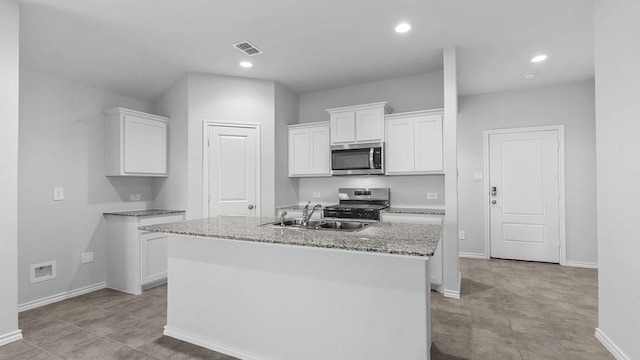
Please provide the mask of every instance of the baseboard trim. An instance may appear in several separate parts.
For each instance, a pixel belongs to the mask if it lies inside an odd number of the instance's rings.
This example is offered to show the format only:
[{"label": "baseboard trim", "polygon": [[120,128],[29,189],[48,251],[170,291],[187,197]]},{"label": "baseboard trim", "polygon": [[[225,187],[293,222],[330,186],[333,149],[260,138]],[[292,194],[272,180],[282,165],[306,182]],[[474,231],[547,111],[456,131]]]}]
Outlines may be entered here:
[{"label": "baseboard trim", "polygon": [[0,335],[0,346],[6,345],[13,342],[23,339],[22,331],[20,330],[16,330],[9,333],[2,335]]},{"label": "baseboard trim", "polygon": [[616,346],[609,337],[608,338],[600,328],[596,328],[595,332],[595,336],[612,355],[618,360],[630,360],[630,358],[623,353],[623,351]]},{"label": "baseboard trim", "polygon": [[460,293],[459,291],[447,290],[445,289],[444,293],[443,291],[443,296],[447,298],[460,299]]},{"label": "baseboard trim", "polygon": [[83,287],[65,292],[53,295],[21,304],[18,305],[18,312],[22,312],[57,302],[68,299],[88,293],[98,290],[106,288],[106,282],[99,283]]},{"label": "baseboard trim", "polygon": [[582,262],[574,261],[566,261],[563,266],[577,267],[581,268],[585,268],[598,269],[598,267],[597,263]]},{"label": "baseboard trim", "polygon": [[206,338],[199,334],[166,325],[163,333],[167,336],[171,337],[213,350],[224,354],[246,360],[276,360],[271,358],[247,351],[225,344],[216,341],[208,338]]},{"label": "baseboard trim", "polygon": [[477,253],[463,252],[459,252],[459,257],[464,258],[486,259],[488,258],[486,255],[486,254]]}]

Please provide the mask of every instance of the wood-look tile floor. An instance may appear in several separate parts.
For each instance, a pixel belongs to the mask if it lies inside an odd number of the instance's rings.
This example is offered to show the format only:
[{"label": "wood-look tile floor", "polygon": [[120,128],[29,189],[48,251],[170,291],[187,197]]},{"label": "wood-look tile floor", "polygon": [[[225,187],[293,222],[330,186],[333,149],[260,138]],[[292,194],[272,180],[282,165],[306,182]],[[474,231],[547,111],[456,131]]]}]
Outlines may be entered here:
[{"label": "wood-look tile floor", "polygon": [[[432,293],[432,320],[433,332],[432,359],[460,360],[464,359],[519,360],[545,359],[582,360],[614,359],[593,336],[597,321],[597,270],[569,268],[556,265],[514,261],[461,259],[462,283],[462,295],[460,300],[447,299],[436,293]],[[19,324],[25,339],[0,347],[0,360],[41,359],[228,359],[234,358],[161,335],[166,319],[166,286],[161,286],[147,291],[138,297],[106,289],[21,313]]]}]

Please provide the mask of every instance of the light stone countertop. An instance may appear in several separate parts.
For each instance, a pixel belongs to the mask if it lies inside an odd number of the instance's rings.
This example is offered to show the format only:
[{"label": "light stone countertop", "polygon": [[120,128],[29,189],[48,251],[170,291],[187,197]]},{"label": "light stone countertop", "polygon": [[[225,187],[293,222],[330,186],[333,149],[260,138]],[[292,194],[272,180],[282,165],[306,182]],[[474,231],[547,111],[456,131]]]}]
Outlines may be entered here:
[{"label": "light stone countertop", "polygon": [[363,252],[403,255],[423,257],[433,255],[441,237],[442,227],[438,225],[382,223],[376,223],[361,231],[349,232],[287,228],[271,225],[259,226],[262,224],[279,221],[279,218],[225,217],[215,217],[210,218],[165,224],[143,226],[139,229],[145,231],[226,239],[288,245],[349,250]]},{"label": "light stone countertop", "polygon": [[415,214],[436,215],[445,215],[445,208],[408,208],[394,207],[390,207],[382,211],[387,213],[402,214]]},{"label": "light stone countertop", "polygon": [[[305,204],[300,204],[296,205],[293,205],[281,206],[275,208],[279,211],[286,210],[303,210],[305,206]],[[322,210],[325,208],[325,207],[326,206],[321,204],[321,207],[316,211]],[[311,203],[313,204],[309,205],[310,210],[311,209],[317,204]]]},{"label": "light stone countertop", "polygon": [[107,212],[103,215],[124,216],[130,216],[134,217],[147,216],[168,215],[173,214],[180,214],[185,213],[185,210],[179,210],[157,209],[145,209],[141,210],[120,211],[112,212]]}]

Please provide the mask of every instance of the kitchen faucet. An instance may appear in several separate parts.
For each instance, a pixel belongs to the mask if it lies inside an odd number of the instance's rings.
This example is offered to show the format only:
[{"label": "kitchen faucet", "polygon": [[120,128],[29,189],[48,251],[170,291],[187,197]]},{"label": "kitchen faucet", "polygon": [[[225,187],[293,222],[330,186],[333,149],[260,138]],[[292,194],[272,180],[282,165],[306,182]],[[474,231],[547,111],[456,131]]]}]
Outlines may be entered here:
[{"label": "kitchen faucet", "polygon": [[321,204],[317,204],[312,208],[311,213],[309,213],[309,209],[310,201],[305,206],[303,209],[302,216],[302,225],[306,227],[307,225],[308,227],[308,223],[314,212],[322,206]]},{"label": "kitchen faucet", "polygon": [[280,224],[283,228],[285,225],[285,216],[288,214],[286,210],[284,211],[282,211],[281,215],[280,213],[281,224]]}]

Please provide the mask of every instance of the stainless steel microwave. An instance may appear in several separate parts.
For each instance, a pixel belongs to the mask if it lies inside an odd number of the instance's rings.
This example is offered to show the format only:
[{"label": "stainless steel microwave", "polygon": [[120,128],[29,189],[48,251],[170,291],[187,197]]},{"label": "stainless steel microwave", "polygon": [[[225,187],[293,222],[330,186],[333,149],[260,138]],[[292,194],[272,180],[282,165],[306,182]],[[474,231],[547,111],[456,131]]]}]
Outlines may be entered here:
[{"label": "stainless steel microwave", "polygon": [[384,143],[364,143],[362,144],[356,144],[336,145],[331,147],[331,175],[384,175]]}]

